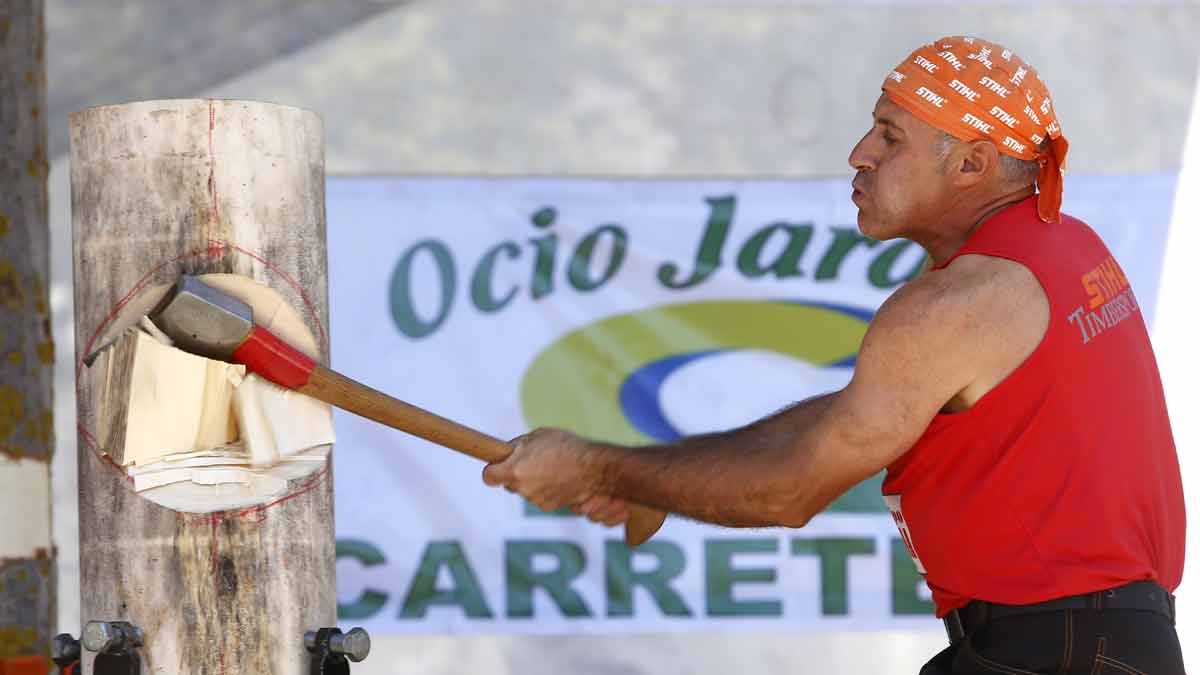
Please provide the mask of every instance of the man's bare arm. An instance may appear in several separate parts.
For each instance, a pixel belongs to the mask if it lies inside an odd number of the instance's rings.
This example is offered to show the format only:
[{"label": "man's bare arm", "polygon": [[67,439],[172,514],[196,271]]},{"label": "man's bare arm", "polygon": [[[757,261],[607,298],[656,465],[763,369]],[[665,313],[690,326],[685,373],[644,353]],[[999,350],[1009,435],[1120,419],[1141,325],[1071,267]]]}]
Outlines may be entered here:
[{"label": "man's bare arm", "polygon": [[[611,490],[603,493],[619,496],[638,494],[645,500],[649,486],[687,481],[688,490],[704,496],[689,504],[665,492],[659,497],[674,503],[673,513],[729,527],[755,527],[779,524],[773,498],[785,491],[780,483],[790,483],[793,479],[777,469],[788,464],[792,443],[799,434],[826,414],[837,394],[830,393],[806,400],[746,426],[729,431],[691,436],[666,445],[637,448],[596,445],[602,464],[611,475],[603,479],[611,484]],[[756,475],[753,486],[731,484],[730,478],[741,473]],[[653,498],[641,503],[655,506]]]},{"label": "man's bare arm", "polygon": [[589,442],[559,430],[538,430],[520,440],[511,459],[485,470],[485,481],[518,491],[543,508],[584,504],[597,495],[607,495],[704,520],[732,526],[802,525],[848,489],[887,466],[911,447],[941,408],[951,400],[976,398],[1019,365],[1033,351],[1045,330],[1049,305],[1033,274],[1014,262],[968,255],[947,268],[916,280],[892,295],[873,319],[857,358],[855,373],[847,388],[734,431],[689,438],[672,444],[635,448]]}]

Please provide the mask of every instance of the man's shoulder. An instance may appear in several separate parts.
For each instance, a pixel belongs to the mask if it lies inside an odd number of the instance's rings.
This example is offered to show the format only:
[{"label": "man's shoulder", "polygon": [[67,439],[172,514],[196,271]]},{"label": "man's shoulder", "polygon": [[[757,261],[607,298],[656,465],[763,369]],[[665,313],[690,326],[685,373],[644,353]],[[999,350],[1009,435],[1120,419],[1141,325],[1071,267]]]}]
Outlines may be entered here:
[{"label": "man's shoulder", "polygon": [[969,407],[1029,357],[1042,341],[1049,327],[1050,307],[1047,297],[1035,275],[1020,263],[997,257],[973,254],[960,256],[945,268],[927,273],[898,290],[880,309],[866,334],[858,363],[906,372],[911,380],[935,379],[949,387],[938,391],[937,410],[952,400]]},{"label": "man's shoulder", "polygon": [[966,254],[954,259],[947,267],[926,273],[902,287],[881,307],[874,322],[881,331],[904,333],[940,333],[961,338],[981,333],[987,333],[1026,321],[1041,323],[1050,310],[1047,295],[1035,274],[1023,264],[1006,258],[977,254]]},{"label": "man's shoulder", "polygon": [[968,253],[959,256],[944,268],[937,271],[943,275],[939,282],[943,285],[969,295],[992,292],[998,290],[1039,290],[1040,286],[1035,273],[1024,262],[1007,257],[982,253]]},{"label": "man's shoulder", "polygon": [[927,305],[944,309],[951,309],[957,306],[972,307],[987,300],[1009,297],[1032,297],[1044,294],[1041,285],[1033,271],[1023,263],[1009,258],[978,253],[967,253],[954,258],[946,267],[927,272],[904,286],[895,295],[896,299],[906,305]]}]

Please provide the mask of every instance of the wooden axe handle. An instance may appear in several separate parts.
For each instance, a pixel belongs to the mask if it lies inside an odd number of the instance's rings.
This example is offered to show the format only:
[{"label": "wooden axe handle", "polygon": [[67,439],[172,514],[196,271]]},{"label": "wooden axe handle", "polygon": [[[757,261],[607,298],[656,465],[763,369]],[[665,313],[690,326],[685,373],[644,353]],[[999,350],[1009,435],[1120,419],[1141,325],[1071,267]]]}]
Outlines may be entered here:
[{"label": "wooden axe handle", "polygon": [[[315,365],[306,383],[295,390],[348,411],[490,463],[501,462],[513,452],[512,446],[498,439],[387,395],[329,369]],[[625,541],[631,547],[639,545],[649,539],[661,526],[666,516],[664,512],[630,503],[630,519],[626,522]]]}]

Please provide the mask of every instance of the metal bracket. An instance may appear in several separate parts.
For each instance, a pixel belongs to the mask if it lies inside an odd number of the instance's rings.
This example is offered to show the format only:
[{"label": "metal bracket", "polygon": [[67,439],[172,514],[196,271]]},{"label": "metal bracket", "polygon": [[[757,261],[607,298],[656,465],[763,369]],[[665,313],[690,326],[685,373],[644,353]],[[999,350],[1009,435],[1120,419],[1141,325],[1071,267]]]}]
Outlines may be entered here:
[{"label": "metal bracket", "polygon": [[141,663],[137,648],[143,645],[144,636],[142,630],[127,622],[121,621],[90,621],[84,628],[81,641],[84,648],[97,654],[93,664],[92,675],[141,675]]},{"label": "metal bracket", "polygon": [[73,675],[79,670],[80,650],[80,642],[68,633],[62,633],[53,637],[51,645],[51,660],[58,666],[60,675]]},{"label": "metal bracket", "polygon": [[343,634],[339,628],[333,627],[306,632],[304,638],[305,647],[310,654],[310,675],[349,675],[350,670],[349,661],[360,662],[366,658],[370,650],[370,637],[364,629],[357,627]]}]

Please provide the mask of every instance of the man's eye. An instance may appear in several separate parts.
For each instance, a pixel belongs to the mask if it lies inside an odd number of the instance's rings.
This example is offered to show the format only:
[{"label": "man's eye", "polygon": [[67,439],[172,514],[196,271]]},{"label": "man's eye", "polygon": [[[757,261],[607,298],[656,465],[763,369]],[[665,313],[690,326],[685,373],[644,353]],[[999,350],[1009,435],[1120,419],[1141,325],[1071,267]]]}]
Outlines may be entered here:
[{"label": "man's eye", "polygon": [[895,138],[885,133],[883,136],[884,141],[889,145],[896,143],[898,139]]}]

